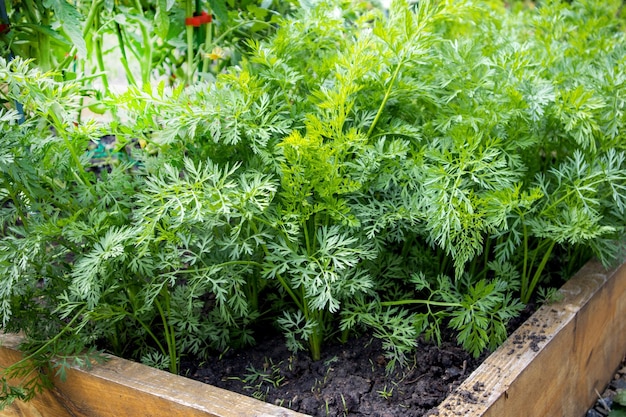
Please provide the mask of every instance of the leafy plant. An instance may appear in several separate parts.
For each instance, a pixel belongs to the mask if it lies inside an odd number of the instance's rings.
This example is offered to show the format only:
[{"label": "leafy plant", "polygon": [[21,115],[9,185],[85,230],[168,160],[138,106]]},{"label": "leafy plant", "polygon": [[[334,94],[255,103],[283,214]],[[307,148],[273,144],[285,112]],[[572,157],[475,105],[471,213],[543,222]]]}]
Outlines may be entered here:
[{"label": "leafy plant", "polygon": [[234,377],[240,380],[247,385],[243,387],[245,389],[253,391],[253,397],[264,401],[271,387],[277,388],[283,383],[284,377],[281,373],[280,363],[275,364],[270,360],[265,363],[262,370],[256,369],[250,365],[247,369],[248,373],[242,378]]},{"label": "leafy plant", "polygon": [[393,396],[393,393],[394,387],[392,387],[389,389],[388,390],[387,385],[385,385],[384,388],[376,392],[380,395],[380,396],[386,400],[390,400]]},{"label": "leafy plant", "polygon": [[[456,331],[458,343],[476,356],[505,339],[507,322],[532,298],[537,287],[561,282],[593,254],[608,265],[620,259],[625,225],[626,185],[622,106],[625,39],[616,16],[619,2],[548,2],[536,8],[506,8],[496,2],[432,1],[412,5],[395,1],[387,13],[364,2],[306,2],[293,16],[275,17],[251,6],[246,10],[272,22],[273,28],[239,26],[265,36],[246,40],[233,28],[233,47],[247,50],[234,67],[216,66],[215,76],[190,83],[140,83],[103,100],[125,117],[106,125],[74,123],[83,97],[80,83],[62,80],[59,73],[37,71],[27,60],[0,61],[0,93],[4,103],[23,102],[26,122],[10,107],[0,109],[0,188],[2,227],[0,246],[0,299],[4,331],[24,331],[29,338],[47,343],[46,356],[96,346],[176,372],[184,354],[198,357],[253,342],[255,325],[269,321],[281,329],[291,350],[307,349],[319,360],[325,342],[368,328],[384,341],[390,368],[405,361],[420,334],[439,342],[444,326]],[[130,156],[97,168],[91,152],[104,135],[115,135],[113,150]],[[151,26],[129,5],[128,21]],[[4,398],[9,401],[17,391],[4,379]]]},{"label": "leafy plant", "polygon": [[[19,2],[8,2],[6,29],[0,35],[0,54],[6,58],[10,55],[31,58],[42,70],[54,70],[65,79],[79,79],[84,87],[83,94],[92,111],[102,113],[108,110],[117,116],[114,107],[104,108],[100,100],[110,95],[112,83],[118,84],[121,76],[129,86],[140,87],[164,77],[172,81],[179,79],[190,85],[200,79],[211,78],[226,66],[237,64],[246,52],[242,39],[264,37],[273,31],[273,20],[281,13],[288,14],[292,11],[291,2],[259,2],[255,0],[234,1],[216,0],[201,1],[183,0],[117,1],[69,2],[65,0],[53,0],[40,2],[26,0]],[[120,61],[122,74],[116,74],[105,62],[111,59]]]},{"label": "leafy plant", "polygon": [[537,291],[537,297],[539,302],[543,304],[548,304],[561,301],[563,298],[563,294],[559,292],[556,288],[552,287],[548,288],[540,287]]}]

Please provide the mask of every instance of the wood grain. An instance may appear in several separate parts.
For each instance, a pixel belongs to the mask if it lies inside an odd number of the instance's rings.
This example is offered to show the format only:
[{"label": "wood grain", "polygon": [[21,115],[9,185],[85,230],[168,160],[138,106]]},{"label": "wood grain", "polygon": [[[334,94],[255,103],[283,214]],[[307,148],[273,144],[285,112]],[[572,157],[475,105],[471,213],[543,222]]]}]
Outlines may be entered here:
[{"label": "wood grain", "polygon": [[[53,391],[45,391],[34,399],[26,403],[17,400],[10,408],[0,411],[0,416],[5,417],[71,417],[72,415],[59,398],[55,394]],[[22,338],[14,334],[0,334],[0,367],[4,368],[22,359],[22,353],[16,349]]]},{"label": "wood grain", "polygon": [[[2,411],[1,416],[48,417],[143,417],[149,416],[190,417],[298,417],[302,414],[196,381],[161,371],[130,361],[114,357],[104,364],[95,366],[89,371],[74,368],[69,371],[66,382],[56,381],[54,389],[26,404],[20,402],[10,409]],[[1,335],[0,340],[0,366],[5,366],[18,360],[22,356],[16,351],[20,338],[14,335]]]},{"label": "wood grain", "polygon": [[466,416],[499,417],[558,416],[582,416],[597,398],[595,391],[602,392],[626,353],[626,265],[607,272],[598,262],[590,262],[561,288],[563,299],[558,303],[543,306],[523,325],[438,407],[439,417]]}]

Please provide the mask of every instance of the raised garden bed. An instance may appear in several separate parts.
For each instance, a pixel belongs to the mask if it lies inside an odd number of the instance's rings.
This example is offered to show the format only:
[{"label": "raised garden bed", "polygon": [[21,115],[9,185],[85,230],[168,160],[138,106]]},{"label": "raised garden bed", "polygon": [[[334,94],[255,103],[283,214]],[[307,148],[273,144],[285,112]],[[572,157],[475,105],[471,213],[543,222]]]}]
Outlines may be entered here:
[{"label": "raised garden bed", "polygon": [[[562,301],[542,307],[514,332],[500,348],[486,359],[480,367],[430,414],[442,416],[513,416],[582,415],[595,401],[596,393],[606,386],[626,351],[626,321],[619,318],[626,317],[626,263],[608,272],[596,262],[589,262],[561,288]],[[122,416],[212,416],[219,417],[250,416],[303,416],[298,413],[192,380],[160,371],[113,356],[106,364],[94,366],[93,370],[72,369],[66,382],[57,382],[53,390],[45,392],[29,403],[15,403],[12,408],[2,412],[7,416],[83,416],[87,417]],[[16,335],[3,335],[1,339],[0,366],[6,366],[18,360],[20,354],[16,349],[20,340]]]},{"label": "raised garden bed", "polygon": [[589,262],[570,280],[560,290],[564,297],[560,302],[542,307],[511,335],[503,345],[495,352],[451,395],[438,408],[439,416],[564,416],[582,416],[597,398],[596,391],[601,391],[609,382],[626,351],[626,323],[623,319],[626,312],[626,264],[608,272],[596,262]]}]

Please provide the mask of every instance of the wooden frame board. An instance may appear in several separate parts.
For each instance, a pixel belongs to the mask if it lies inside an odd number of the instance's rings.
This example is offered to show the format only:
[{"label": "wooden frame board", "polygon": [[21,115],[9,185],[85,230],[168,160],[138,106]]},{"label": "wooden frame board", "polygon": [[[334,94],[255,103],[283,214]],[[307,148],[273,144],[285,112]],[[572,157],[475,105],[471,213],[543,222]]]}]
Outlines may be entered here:
[{"label": "wooden frame board", "polygon": [[[16,401],[12,407],[0,412],[3,417],[154,417],[297,417],[305,415],[242,395],[130,361],[111,356],[109,360],[103,364],[96,365],[90,370],[75,368],[69,369],[66,381],[55,381],[54,389],[45,392],[27,403]],[[4,367],[19,360],[22,355],[17,349],[21,338],[15,335],[0,335],[0,366]]]},{"label": "wooden frame board", "polygon": [[439,417],[466,416],[497,417],[558,416],[583,416],[598,398],[596,392],[602,392],[610,381],[626,352],[626,264],[607,272],[598,262],[589,262],[559,290],[563,297],[559,302],[543,306],[510,336],[504,344],[491,355],[438,407]]},{"label": "wooden frame board", "polygon": [[[567,416],[583,415],[596,399],[595,390],[603,391],[626,352],[626,264],[608,272],[596,262],[590,262],[560,289],[563,299],[556,303],[543,306],[515,332],[438,407],[439,417],[464,416],[486,417]],[[304,415],[241,395],[112,356],[109,361],[90,370],[71,369],[65,382],[57,382],[54,389],[43,393],[29,403],[16,402],[13,407],[2,412],[1,416],[48,417],[131,417],[144,416],[192,417],[300,417]],[[4,367],[22,358],[17,348],[21,339],[15,335],[0,335],[0,366]]]}]

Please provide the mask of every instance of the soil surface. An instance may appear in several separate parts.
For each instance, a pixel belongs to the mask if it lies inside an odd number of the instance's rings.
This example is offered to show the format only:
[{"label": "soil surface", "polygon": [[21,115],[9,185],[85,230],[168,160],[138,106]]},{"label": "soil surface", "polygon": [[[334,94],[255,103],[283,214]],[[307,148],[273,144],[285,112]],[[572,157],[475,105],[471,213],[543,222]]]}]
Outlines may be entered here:
[{"label": "soil surface", "polygon": [[[417,348],[404,367],[396,366],[392,373],[386,372],[387,362],[381,341],[370,335],[365,334],[346,343],[324,346],[322,360],[312,361],[307,352],[293,354],[286,349],[283,339],[279,336],[261,341],[254,347],[243,351],[227,352],[220,357],[211,358],[203,364],[187,364],[182,374],[191,378],[313,416],[396,417],[410,417],[425,416],[465,379],[490,354],[486,351],[480,358],[474,358],[457,345],[453,334],[446,334],[440,346],[420,340]],[[528,317],[532,309],[528,307],[526,313],[509,326],[513,330]]]}]

